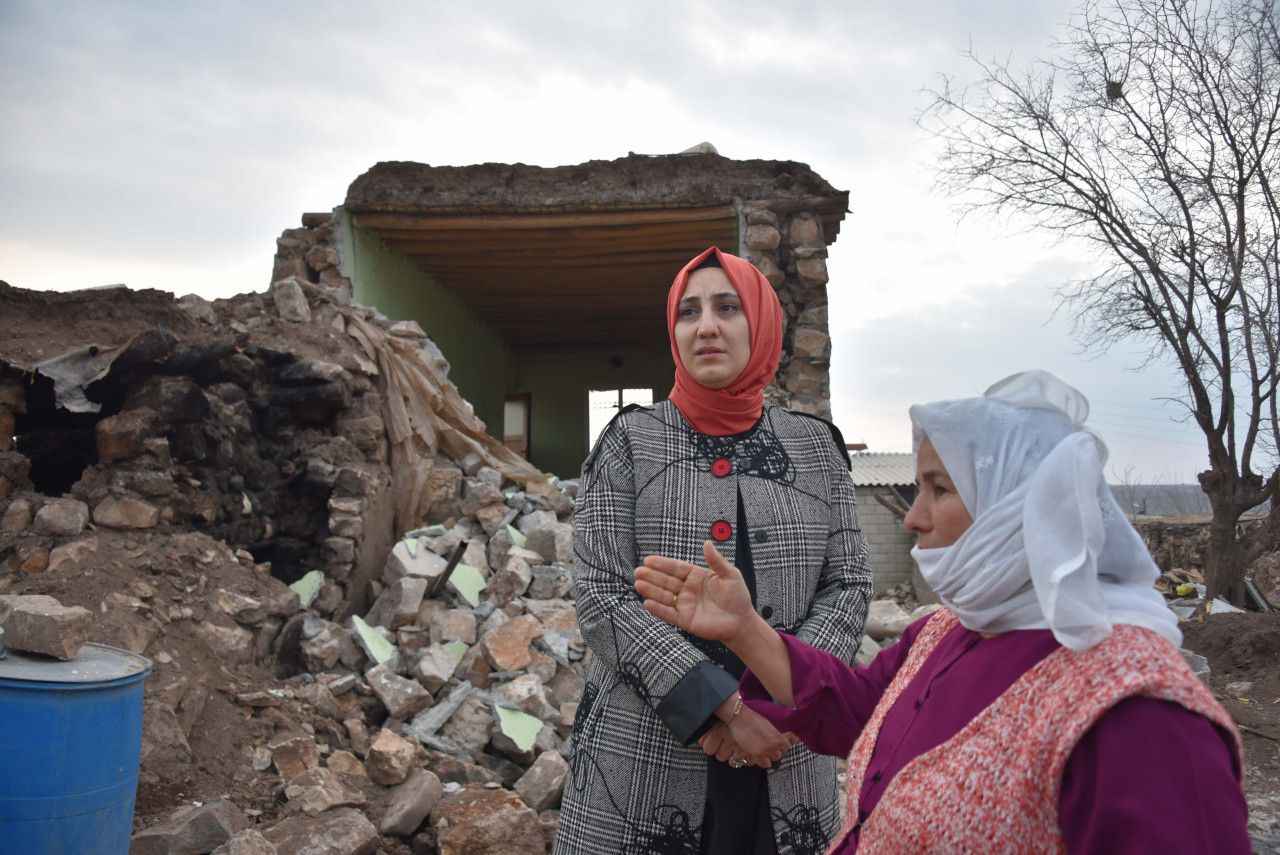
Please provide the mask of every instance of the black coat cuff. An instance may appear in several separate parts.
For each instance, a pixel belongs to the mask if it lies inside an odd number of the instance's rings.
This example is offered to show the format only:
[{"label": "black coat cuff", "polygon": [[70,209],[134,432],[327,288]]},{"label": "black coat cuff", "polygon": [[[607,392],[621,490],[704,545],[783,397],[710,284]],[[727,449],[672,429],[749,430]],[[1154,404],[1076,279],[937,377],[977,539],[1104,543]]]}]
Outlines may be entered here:
[{"label": "black coat cuff", "polygon": [[688,671],[658,705],[656,711],[680,743],[684,745],[692,745],[710,726],[712,717],[716,709],[737,690],[739,681],[722,668],[708,661],[701,661]]}]

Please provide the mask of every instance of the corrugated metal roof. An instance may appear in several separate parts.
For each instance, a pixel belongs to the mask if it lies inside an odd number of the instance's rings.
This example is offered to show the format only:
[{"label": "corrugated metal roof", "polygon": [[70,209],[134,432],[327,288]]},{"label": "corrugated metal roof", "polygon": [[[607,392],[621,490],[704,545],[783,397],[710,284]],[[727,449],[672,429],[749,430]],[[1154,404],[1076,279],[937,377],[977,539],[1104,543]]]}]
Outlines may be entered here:
[{"label": "corrugated metal roof", "polygon": [[866,452],[851,453],[851,472],[853,483],[860,486],[884,486],[913,484],[915,480],[914,456],[908,453]]}]

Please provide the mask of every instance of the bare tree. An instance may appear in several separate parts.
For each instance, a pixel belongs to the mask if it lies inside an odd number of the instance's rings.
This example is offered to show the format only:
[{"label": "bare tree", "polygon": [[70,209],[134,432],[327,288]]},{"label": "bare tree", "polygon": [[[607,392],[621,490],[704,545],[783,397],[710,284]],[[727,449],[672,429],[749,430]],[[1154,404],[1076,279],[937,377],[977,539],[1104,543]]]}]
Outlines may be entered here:
[{"label": "bare tree", "polygon": [[[1243,601],[1243,570],[1263,551],[1280,545],[1280,421],[1277,417],[1277,386],[1280,381],[1280,38],[1274,0],[1112,0],[1087,3],[1073,19],[1052,58],[1020,74],[1007,62],[986,62],[970,54],[981,80],[962,90],[945,78],[920,121],[944,140],[940,181],[968,210],[985,209],[1026,218],[1038,229],[1095,247],[1105,269],[1099,275],[1061,288],[1064,305],[1076,312],[1077,331],[1086,344],[1104,347],[1122,338],[1146,339],[1153,359],[1171,359],[1187,382],[1181,400],[1206,438],[1210,467],[1198,477],[1212,507],[1212,546],[1207,575],[1210,594]],[[1272,498],[1268,524],[1246,534],[1236,531],[1240,515]]]}]

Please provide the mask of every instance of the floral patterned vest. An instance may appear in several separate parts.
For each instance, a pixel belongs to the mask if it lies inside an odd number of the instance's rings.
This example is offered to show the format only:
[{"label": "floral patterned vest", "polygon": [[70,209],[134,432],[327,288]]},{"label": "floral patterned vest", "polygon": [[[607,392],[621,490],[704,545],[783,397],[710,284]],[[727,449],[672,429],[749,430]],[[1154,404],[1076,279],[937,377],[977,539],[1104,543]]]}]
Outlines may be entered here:
[{"label": "floral patterned vest", "polygon": [[[1152,631],[1128,625],[1117,625],[1105,641],[1081,653],[1059,648],[1021,676],[1005,692],[949,740],[912,760],[896,774],[860,831],[859,854],[939,852],[1064,852],[1058,819],[1059,790],[1064,767],[1077,742],[1106,711],[1128,697],[1145,696],[1174,702],[1203,716],[1233,735],[1238,765],[1243,752],[1240,737],[1227,713],[1187,666],[1176,648]],[[850,753],[847,780],[847,799],[844,827],[829,851],[834,851],[858,820],[858,796],[885,716],[944,635],[959,621],[950,611],[940,609],[925,625]]]}]

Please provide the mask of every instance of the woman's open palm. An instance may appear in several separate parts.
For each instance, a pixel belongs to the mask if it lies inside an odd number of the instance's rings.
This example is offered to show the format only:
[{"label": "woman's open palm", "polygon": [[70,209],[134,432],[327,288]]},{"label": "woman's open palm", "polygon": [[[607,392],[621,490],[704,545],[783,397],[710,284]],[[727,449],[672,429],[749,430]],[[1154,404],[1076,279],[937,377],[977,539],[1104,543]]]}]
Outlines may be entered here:
[{"label": "woman's open palm", "polygon": [[710,569],[663,556],[649,556],[636,571],[635,589],[643,597],[645,609],[660,619],[705,639],[724,641],[732,639],[744,626],[753,613],[750,594],[740,572],[723,558],[710,542],[704,543],[704,556]]}]

